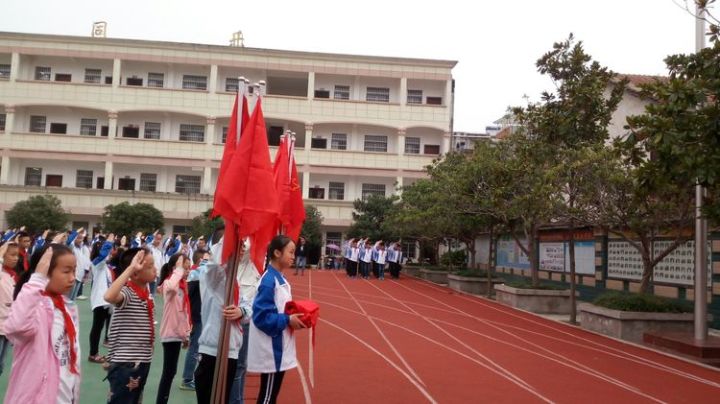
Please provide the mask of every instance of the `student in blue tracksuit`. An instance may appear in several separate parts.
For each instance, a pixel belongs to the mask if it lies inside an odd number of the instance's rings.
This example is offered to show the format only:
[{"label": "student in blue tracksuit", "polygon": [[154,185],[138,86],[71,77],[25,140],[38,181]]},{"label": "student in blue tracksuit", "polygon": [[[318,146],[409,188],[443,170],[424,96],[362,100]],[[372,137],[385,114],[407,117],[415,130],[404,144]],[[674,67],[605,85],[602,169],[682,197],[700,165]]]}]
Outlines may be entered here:
[{"label": "student in blue tracksuit", "polygon": [[295,245],[291,239],[283,235],[278,235],[271,242],[268,249],[269,263],[260,281],[253,305],[252,319],[249,330],[248,363],[247,371],[261,373],[261,383],[257,402],[273,404],[277,401],[285,372],[297,367],[295,344],[295,338],[291,330],[306,328],[300,318],[301,314],[288,315],[284,313],[286,303],[292,300],[291,287],[281,272],[290,270],[294,259]]}]

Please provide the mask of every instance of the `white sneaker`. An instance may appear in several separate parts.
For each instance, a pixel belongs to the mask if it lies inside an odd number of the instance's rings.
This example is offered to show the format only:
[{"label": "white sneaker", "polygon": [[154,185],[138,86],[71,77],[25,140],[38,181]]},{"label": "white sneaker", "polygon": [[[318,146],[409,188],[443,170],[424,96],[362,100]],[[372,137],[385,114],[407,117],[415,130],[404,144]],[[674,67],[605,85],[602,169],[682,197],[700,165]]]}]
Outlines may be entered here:
[{"label": "white sneaker", "polygon": [[81,295],[79,296],[77,296],[76,300],[80,300],[83,301],[89,299],[85,296]]}]

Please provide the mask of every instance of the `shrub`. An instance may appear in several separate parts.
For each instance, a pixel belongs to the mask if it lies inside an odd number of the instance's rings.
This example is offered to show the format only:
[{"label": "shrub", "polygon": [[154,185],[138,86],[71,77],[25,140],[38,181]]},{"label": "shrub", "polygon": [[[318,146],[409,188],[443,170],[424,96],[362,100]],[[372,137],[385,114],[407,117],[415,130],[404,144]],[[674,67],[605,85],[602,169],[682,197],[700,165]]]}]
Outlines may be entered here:
[{"label": "shrub", "polygon": [[559,285],[547,283],[541,283],[537,286],[533,286],[529,280],[517,280],[513,281],[507,282],[505,284],[511,287],[521,289],[528,289],[551,290],[567,290],[570,288],[567,286]]},{"label": "shrub", "polygon": [[456,251],[449,251],[443,254],[440,258],[440,264],[444,266],[451,266],[456,267],[465,265],[466,259],[466,250],[458,250]]},{"label": "shrub", "polygon": [[641,294],[614,292],[607,292],[595,299],[593,303],[598,306],[621,311],[652,312],[675,313],[685,313],[693,311],[693,305],[689,302],[670,299],[648,294]]}]

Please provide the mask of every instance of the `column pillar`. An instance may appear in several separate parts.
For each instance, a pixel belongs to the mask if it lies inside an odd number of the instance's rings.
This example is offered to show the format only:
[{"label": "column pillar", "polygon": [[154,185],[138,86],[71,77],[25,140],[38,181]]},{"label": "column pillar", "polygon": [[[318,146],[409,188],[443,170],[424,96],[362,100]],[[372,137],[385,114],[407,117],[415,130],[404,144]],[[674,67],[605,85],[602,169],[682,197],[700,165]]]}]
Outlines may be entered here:
[{"label": "column pillar", "polygon": [[114,111],[110,111],[108,114],[108,140],[112,142],[117,135],[117,125],[118,113]]},{"label": "column pillar", "polygon": [[104,185],[103,189],[108,190],[112,189],[113,181],[113,162],[109,161],[105,162],[104,184]]},{"label": "column pillar", "polygon": [[206,166],[205,165],[203,174],[202,191],[203,194],[208,194],[208,195],[212,193],[212,169],[210,166]]},{"label": "column pillar", "polygon": [[395,194],[399,196],[403,195],[402,194],[402,189],[401,189],[404,185],[404,179],[402,175],[400,175],[396,177],[396,190]]},{"label": "column pillar", "polygon": [[302,173],[303,178],[302,179],[303,183],[302,190],[302,195],[303,199],[308,199],[309,197],[310,177],[310,172],[306,171]]},{"label": "column pillar", "polygon": [[407,79],[406,77],[402,77],[400,83],[400,93],[399,95],[400,105],[403,106],[407,105]]},{"label": "column pillar", "polygon": [[121,59],[117,58],[116,57],[113,61],[112,87],[115,88],[119,87],[119,86],[121,82]]},{"label": "column pillar", "polygon": [[311,148],[311,142],[313,131],[313,123],[306,123],[305,126],[305,140],[304,149],[308,152]]},{"label": "column pillar", "polygon": [[359,76],[355,76],[355,78],[353,88],[353,94],[351,98],[352,100],[359,101],[364,101],[364,97],[361,97],[360,86],[360,78]]},{"label": "column pillar", "polygon": [[212,94],[216,93],[217,91],[218,65],[214,64],[210,66],[209,92]]},{"label": "column pillar", "polygon": [[14,130],[15,111],[15,107],[10,105],[9,105],[5,107],[5,112],[6,116],[5,121],[5,128],[4,130],[5,134],[9,134],[13,132]]},{"label": "column pillar", "polygon": [[450,150],[450,145],[451,135],[448,131],[443,134],[443,140],[441,154],[445,154],[449,152]]},{"label": "column pillar", "polygon": [[0,168],[0,185],[8,185],[9,183],[10,164],[10,160],[9,156],[2,156],[2,158]]},{"label": "column pillar", "polygon": [[404,147],[405,149],[405,144],[406,130],[405,128],[401,128],[398,130],[398,134],[397,139],[398,139],[397,152],[398,156],[403,156],[405,152]]},{"label": "column pillar", "polygon": [[11,56],[10,78],[9,78],[11,82],[15,82],[17,80],[19,71],[20,61],[20,54],[17,52],[13,52]]},{"label": "column pillar", "polygon": [[214,143],[215,139],[215,126],[216,118],[212,116],[206,119],[205,140],[205,141],[207,145],[211,145]]},{"label": "column pillar", "polygon": [[308,100],[313,100],[314,98],[315,78],[315,72],[309,72],[308,75],[308,81],[307,96]]},{"label": "column pillar", "polygon": [[445,95],[442,105],[446,106],[450,106],[452,101],[453,85],[453,80],[452,78],[447,80],[446,84],[446,88]]}]

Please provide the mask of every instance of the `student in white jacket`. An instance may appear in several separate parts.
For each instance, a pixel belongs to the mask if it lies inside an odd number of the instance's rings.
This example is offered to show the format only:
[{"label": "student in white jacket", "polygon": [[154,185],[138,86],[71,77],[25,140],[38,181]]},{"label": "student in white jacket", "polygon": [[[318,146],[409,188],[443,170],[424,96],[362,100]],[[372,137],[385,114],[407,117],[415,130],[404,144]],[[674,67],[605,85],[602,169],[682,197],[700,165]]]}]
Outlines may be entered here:
[{"label": "student in white jacket", "polygon": [[261,382],[257,403],[275,403],[279,394],[285,371],[297,367],[295,344],[295,338],[290,329],[307,328],[300,318],[302,314],[286,315],[284,311],[286,303],[292,300],[291,287],[282,273],[290,269],[294,260],[295,243],[285,235],[278,235],[271,242],[268,249],[268,257],[270,261],[261,279],[252,308],[253,312],[249,330],[248,363],[248,372],[261,373]]}]

